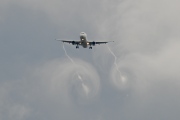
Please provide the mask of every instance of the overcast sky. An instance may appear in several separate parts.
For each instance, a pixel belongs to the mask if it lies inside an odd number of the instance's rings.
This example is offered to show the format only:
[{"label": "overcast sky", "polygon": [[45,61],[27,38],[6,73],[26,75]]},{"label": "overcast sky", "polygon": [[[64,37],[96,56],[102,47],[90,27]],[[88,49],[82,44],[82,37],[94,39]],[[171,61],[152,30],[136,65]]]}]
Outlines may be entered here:
[{"label": "overcast sky", "polygon": [[[41,0],[1,0],[0,3],[0,99],[0,120],[84,120],[176,120],[180,119],[180,55],[180,17],[179,13],[180,9],[180,1],[176,0],[116,0],[112,1],[104,0],[95,1],[89,0],[85,1],[81,0],[53,0],[49,1]],[[116,41],[107,45],[94,46],[92,50],[81,48],[77,50],[74,45],[64,44],[65,49],[72,60],[68,59],[63,49],[63,44],[54,40],[56,38],[75,40],[79,40],[79,36],[80,32],[86,32],[88,36],[88,41]]]}]

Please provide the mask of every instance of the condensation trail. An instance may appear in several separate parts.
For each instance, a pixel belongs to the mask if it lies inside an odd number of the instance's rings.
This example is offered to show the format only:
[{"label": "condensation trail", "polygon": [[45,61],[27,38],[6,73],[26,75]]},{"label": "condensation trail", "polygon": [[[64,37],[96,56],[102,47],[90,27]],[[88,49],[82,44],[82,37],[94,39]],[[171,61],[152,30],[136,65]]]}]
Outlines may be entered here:
[{"label": "condensation trail", "polygon": [[66,49],[65,51],[64,43],[63,45],[63,49],[65,53],[65,54],[72,63],[75,64],[72,58],[68,55]]},{"label": "condensation trail", "polygon": [[[66,50],[64,46],[64,43],[63,45],[63,49],[65,53],[65,54],[71,62],[75,65],[76,65],[73,59],[68,55]],[[82,83],[82,78],[77,71],[76,73],[78,77],[80,81],[81,80]]]},{"label": "condensation trail", "polygon": [[[82,83],[81,83],[83,88],[86,92],[88,94],[89,93],[89,89],[88,88],[83,82],[83,80],[79,73],[77,71],[76,74],[78,77],[78,78]],[[76,65],[73,59],[68,55],[66,50],[64,46],[64,43],[63,45],[63,49],[66,55],[71,62],[75,65]]]},{"label": "condensation trail", "polygon": [[[117,57],[114,53],[107,44],[108,49],[112,55],[113,55],[115,60],[114,59],[114,64],[116,68],[116,70],[119,74],[118,75],[119,77],[118,76],[117,78],[117,74],[116,75],[114,70],[114,73],[112,70],[113,74],[112,72],[111,76],[115,85],[119,88],[125,88],[126,86],[127,80],[125,76],[123,75],[122,74],[118,67],[117,61]],[[120,77],[120,79],[117,79],[119,78]]]},{"label": "condensation trail", "polygon": [[[64,43],[63,45],[63,49],[65,53],[65,54],[71,62],[75,65],[76,65],[73,59],[68,55],[66,50],[64,46]],[[80,81],[81,80],[82,82],[82,79],[78,72],[76,73]]]},{"label": "condensation trail", "polygon": [[114,61],[114,65],[115,65],[117,70],[120,74],[121,75],[122,75],[118,67],[117,62],[117,58],[115,54],[113,52],[109,47],[107,44],[108,49],[112,55],[113,55],[115,60]]}]

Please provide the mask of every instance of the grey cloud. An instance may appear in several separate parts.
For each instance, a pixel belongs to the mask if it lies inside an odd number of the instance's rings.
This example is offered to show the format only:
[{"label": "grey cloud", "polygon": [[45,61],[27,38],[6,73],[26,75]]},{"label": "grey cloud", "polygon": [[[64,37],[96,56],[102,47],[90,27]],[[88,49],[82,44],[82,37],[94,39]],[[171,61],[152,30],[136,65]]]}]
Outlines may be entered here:
[{"label": "grey cloud", "polygon": [[[40,66],[32,66],[24,79],[13,82],[5,82],[6,86],[2,85],[1,88],[1,99],[2,105],[1,103],[1,108],[2,119],[20,119],[37,118],[42,119],[45,117],[55,116],[52,118],[62,118],[66,119],[67,116],[70,120],[81,113],[78,112],[87,112],[90,110],[82,108],[86,106],[90,108],[98,100],[98,96],[100,88],[99,77],[95,69],[91,65],[79,59],[75,60],[76,64],[72,64],[71,62],[65,62],[65,60],[57,60],[51,61]],[[75,111],[79,108],[86,110],[84,111]],[[68,113],[64,112],[68,110]],[[69,117],[68,114],[72,114]],[[10,99],[13,98],[13,101]],[[5,113],[7,114],[2,114]],[[91,113],[94,114],[96,113]]]},{"label": "grey cloud", "polygon": [[[1,69],[0,104],[1,108],[0,111],[1,119],[89,119],[87,120],[96,119],[125,119],[148,119],[161,119],[159,120],[170,119],[175,120],[180,118],[178,112],[180,108],[179,105],[179,59],[178,53],[179,49],[179,16],[177,11],[179,11],[178,1],[174,0],[170,1],[158,0],[154,1],[150,0],[140,1],[141,0],[113,1],[110,2],[105,0],[97,1],[43,1],[39,0],[35,1],[19,1],[14,2],[10,1],[3,1],[3,12],[1,11],[2,16],[0,19],[1,42],[0,46],[1,61],[0,59]],[[75,51],[73,46],[69,45],[65,46],[69,55],[75,60],[77,66],[72,64],[66,57],[60,43],[53,41],[56,38],[78,39],[80,31],[87,32],[89,40],[113,40],[116,42],[108,44],[117,57],[117,62],[118,68],[126,79],[124,86],[114,63],[114,57],[108,50],[106,45],[102,46],[94,47],[92,51],[82,49]],[[81,77],[76,74],[78,70]],[[83,78],[83,82],[79,79]]]},{"label": "grey cloud", "polygon": [[[123,110],[123,113],[118,116],[119,118],[128,119],[176,119],[180,117],[177,115],[177,111],[179,111],[179,94],[176,93],[180,92],[178,88],[179,84],[178,78],[180,77],[178,73],[179,69],[179,58],[178,53],[179,49],[179,43],[178,41],[179,37],[178,33],[180,27],[178,23],[179,17],[176,13],[177,9],[179,9],[175,4],[179,3],[173,0],[171,4],[167,1],[160,1],[127,1],[119,5],[120,6],[118,10],[117,14],[108,19],[101,25],[100,30],[105,33],[107,38],[111,39],[115,39],[115,44],[109,45],[112,49],[117,57],[117,63],[121,71],[127,78],[126,90],[121,88],[123,88],[121,80],[115,76],[119,76],[115,66],[111,64],[106,64],[112,66],[111,73],[110,81],[116,81],[112,83],[121,91],[126,91],[129,97],[130,97],[129,101],[125,103],[126,106],[121,109],[118,109],[120,114]],[[106,55],[109,53],[106,49],[103,55],[102,52],[105,50],[99,50],[100,52],[95,53],[95,59],[100,58],[100,60],[106,63],[113,63],[112,55]],[[109,68],[101,63],[100,68],[102,69]],[[175,97],[176,102],[172,102]],[[118,81],[120,81],[118,85]],[[173,108],[173,112],[171,111]]]}]

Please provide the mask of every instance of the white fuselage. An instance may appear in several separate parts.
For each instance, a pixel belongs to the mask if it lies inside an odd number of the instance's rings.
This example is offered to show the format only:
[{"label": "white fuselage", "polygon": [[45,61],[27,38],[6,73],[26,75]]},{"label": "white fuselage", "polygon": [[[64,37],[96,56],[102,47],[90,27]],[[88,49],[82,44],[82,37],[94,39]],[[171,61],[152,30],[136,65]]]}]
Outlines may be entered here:
[{"label": "white fuselage", "polygon": [[81,32],[80,35],[80,45],[81,45],[85,48],[89,47],[88,46],[87,34],[85,32]]}]

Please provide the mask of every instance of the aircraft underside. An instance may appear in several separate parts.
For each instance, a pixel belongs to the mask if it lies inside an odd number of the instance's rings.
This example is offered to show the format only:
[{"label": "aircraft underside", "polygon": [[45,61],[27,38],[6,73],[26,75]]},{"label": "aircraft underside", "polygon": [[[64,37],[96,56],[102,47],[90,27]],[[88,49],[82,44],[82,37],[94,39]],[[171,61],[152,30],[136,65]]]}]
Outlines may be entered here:
[{"label": "aircraft underside", "polygon": [[92,46],[95,46],[97,44],[101,45],[99,44],[105,44],[109,42],[115,42],[113,41],[109,41],[101,42],[97,42],[93,41],[91,42],[87,40],[87,34],[85,32],[81,32],[80,35],[80,41],[76,41],[66,40],[59,40],[57,41],[62,41],[64,44],[64,42],[74,45],[76,45],[76,49],[80,48],[79,47],[80,44],[83,48],[87,48],[89,45],[89,49],[92,49]]},{"label": "aircraft underside", "polygon": [[[82,43],[80,44],[83,48],[87,48],[88,47],[88,43]],[[79,45],[77,43],[76,49],[79,49]],[[92,49],[92,46],[90,45],[89,49]]]}]

